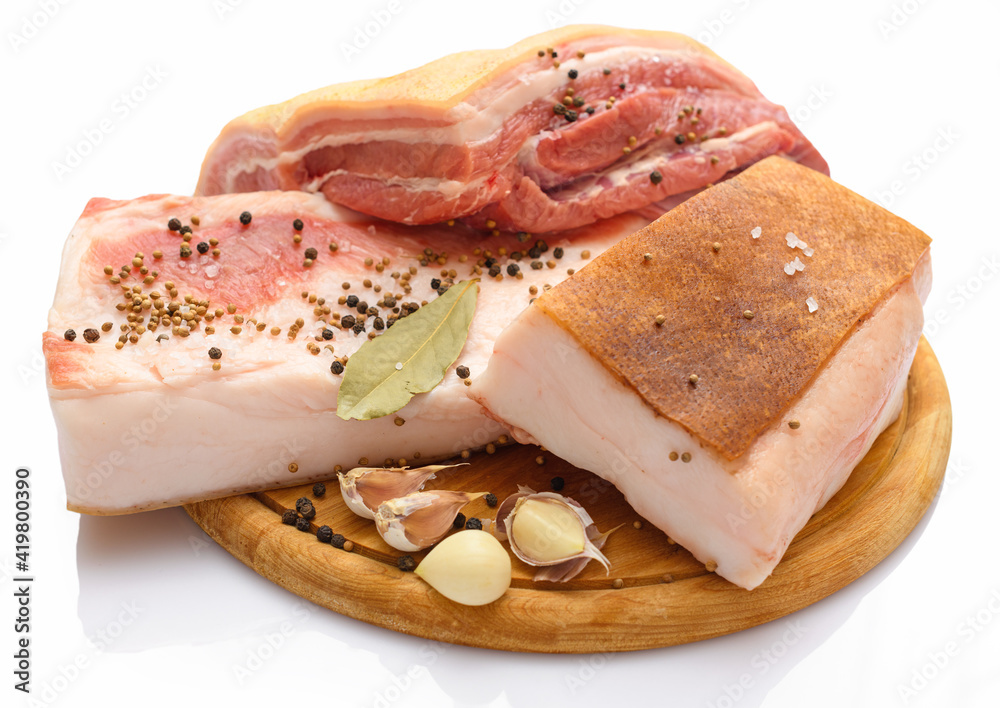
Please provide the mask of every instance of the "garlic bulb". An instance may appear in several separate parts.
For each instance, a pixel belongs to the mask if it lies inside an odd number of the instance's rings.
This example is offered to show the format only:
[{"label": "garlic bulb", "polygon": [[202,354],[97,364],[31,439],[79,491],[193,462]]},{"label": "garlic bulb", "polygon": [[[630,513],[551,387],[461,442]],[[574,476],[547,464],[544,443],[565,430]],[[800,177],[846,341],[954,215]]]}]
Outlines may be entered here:
[{"label": "garlic bulb", "polygon": [[534,575],[534,580],[566,581],[576,576],[591,559],[597,559],[609,573],[610,563],[600,551],[609,535],[617,528],[601,534],[587,512],[573,499],[551,492],[537,493],[526,487],[519,487],[519,492],[507,498],[499,507],[494,532],[501,540],[509,539],[512,552],[525,563],[541,568]]},{"label": "garlic bulb", "polygon": [[445,597],[460,604],[476,606],[487,604],[496,600],[504,594],[511,583],[512,571],[510,557],[499,541],[487,532],[479,530],[464,530],[444,540],[433,549],[416,568],[414,572]]},{"label": "garlic bulb", "polygon": [[460,465],[432,465],[418,468],[381,468],[359,467],[338,475],[343,499],[352,511],[363,518],[375,519],[374,512],[382,502],[408,495],[421,489],[427,481],[435,477],[435,472]]},{"label": "garlic bulb", "polygon": [[440,490],[431,490],[389,500],[380,504],[374,516],[378,533],[392,547],[405,552],[419,551],[436,543],[448,533],[459,510],[471,500],[485,495],[485,492],[471,493]]}]

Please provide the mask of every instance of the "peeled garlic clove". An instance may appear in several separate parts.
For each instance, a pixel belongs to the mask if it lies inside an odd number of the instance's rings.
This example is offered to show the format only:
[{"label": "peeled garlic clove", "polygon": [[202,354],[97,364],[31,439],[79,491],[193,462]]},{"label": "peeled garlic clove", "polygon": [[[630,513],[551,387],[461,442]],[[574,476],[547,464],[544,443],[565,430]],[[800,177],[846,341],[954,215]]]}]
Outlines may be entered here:
[{"label": "peeled garlic clove", "polygon": [[434,490],[410,494],[406,496],[386,501],[379,505],[374,516],[378,533],[392,547],[402,551],[411,552],[421,550],[439,542],[452,528],[453,522],[459,510],[470,501],[486,494],[448,491],[444,490]]},{"label": "peeled garlic clove", "polygon": [[535,576],[535,580],[567,581],[578,574],[590,559],[597,559],[609,573],[610,563],[600,550],[613,529],[603,534],[599,532],[588,513],[574,500],[555,493],[532,493],[528,488],[521,488],[520,492],[504,501],[497,518],[497,526],[503,525],[513,553],[521,560],[540,569]]},{"label": "peeled garlic clove", "polygon": [[382,502],[411,494],[420,490],[428,480],[434,478],[437,471],[460,465],[432,465],[418,468],[379,468],[359,467],[338,475],[343,499],[352,511],[363,518],[374,519],[374,511]]},{"label": "peeled garlic clove", "polygon": [[430,551],[414,572],[446,598],[464,605],[478,606],[490,603],[501,597],[510,586],[512,574],[510,557],[499,541],[487,532],[479,530],[464,530],[445,539]]}]

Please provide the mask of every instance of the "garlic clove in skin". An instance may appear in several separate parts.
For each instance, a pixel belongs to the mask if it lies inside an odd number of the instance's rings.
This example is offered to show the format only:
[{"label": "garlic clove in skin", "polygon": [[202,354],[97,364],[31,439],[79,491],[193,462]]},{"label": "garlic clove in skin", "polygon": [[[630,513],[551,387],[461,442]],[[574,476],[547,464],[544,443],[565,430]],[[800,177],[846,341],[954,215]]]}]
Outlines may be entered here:
[{"label": "garlic clove in skin", "polygon": [[485,492],[473,493],[438,490],[431,490],[412,494],[382,502],[375,512],[376,529],[385,542],[398,550],[409,552],[419,551],[440,541],[453,528],[452,524],[459,510],[471,500],[484,496]]},{"label": "garlic clove in skin", "polygon": [[359,467],[338,475],[342,496],[346,505],[356,514],[364,518],[375,519],[374,512],[382,502],[405,496],[420,490],[428,480],[433,479],[438,471],[460,465],[432,465],[418,468],[381,468]]},{"label": "garlic clove in skin", "polygon": [[464,530],[445,539],[430,551],[414,572],[432,587],[448,599],[461,604],[473,606],[486,605],[500,598],[510,586],[512,574],[511,560],[508,553],[494,536],[482,530]]},{"label": "garlic clove in skin", "polygon": [[591,559],[598,560],[609,573],[610,563],[600,550],[614,529],[601,534],[585,509],[573,499],[551,492],[537,493],[526,487],[519,487],[519,492],[506,499],[499,507],[494,532],[497,537],[509,540],[512,552],[523,562],[539,568],[534,577],[536,581],[542,580],[564,582],[576,576]]}]

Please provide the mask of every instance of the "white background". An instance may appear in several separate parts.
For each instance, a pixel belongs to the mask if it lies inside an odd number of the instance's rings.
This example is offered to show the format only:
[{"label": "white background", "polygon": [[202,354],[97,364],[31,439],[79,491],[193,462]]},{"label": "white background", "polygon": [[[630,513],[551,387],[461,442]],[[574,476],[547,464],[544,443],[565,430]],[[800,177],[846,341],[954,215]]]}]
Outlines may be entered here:
[{"label": "white background", "polygon": [[[991,1],[844,0],[819,4],[780,0],[712,0],[700,3],[545,0],[487,3],[404,0],[371,0],[337,2],[205,0],[170,3],[7,0],[0,11],[0,261],[3,265],[0,363],[3,391],[0,520],[0,706],[27,705],[13,687],[13,472],[29,465],[34,486],[32,680],[36,704],[171,706],[232,699],[251,705],[303,702],[326,706],[426,705],[431,706],[649,705],[664,706],[1000,706],[1000,564],[998,560],[996,368],[998,347],[997,138],[1000,8]],[[699,644],[604,657],[519,655],[439,645],[372,627],[307,604],[258,576],[220,550],[178,509],[121,518],[82,518],[66,509],[39,349],[64,239],[89,197],[131,198],[154,192],[191,193],[204,151],[229,118],[328,83],[395,73],[456,50],[502,46],[566,22],[595,22],[680,31],[702,39],[754,79],[769,98],[784,105],[828,160],[836,180],[890,207],[934,237],[935,284],[926,311],[939,322],[926,330],[949,380],[955,423],[948,481],[926,518],[903,545],[871,573],[828,599],[774,623]],[[112,128],[68,174],[55,167],[106,118]],[[119,102],[148,76],[146,96],[131,108]],[[389,18],[384,28],[371,24],[373,11]]]}]

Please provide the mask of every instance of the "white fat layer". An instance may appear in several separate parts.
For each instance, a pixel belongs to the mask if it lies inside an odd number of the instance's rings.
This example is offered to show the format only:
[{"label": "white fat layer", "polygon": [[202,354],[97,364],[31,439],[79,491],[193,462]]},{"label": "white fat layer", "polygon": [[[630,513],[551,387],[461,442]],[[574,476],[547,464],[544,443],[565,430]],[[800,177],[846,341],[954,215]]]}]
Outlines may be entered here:
[{"label": "white fat layer", "polygon": [[[448,199],[456,198],[469,191],[480,188],[492,176],[489,172],[466,182],[432,177],[415,177],[383,176],[370,178],[386,186],[404,186],[409,192],[436,192],[441,198]],[[337,169],[319,175],[301,186],[302,190],[308,192],[317,192],[327,180],[333,177],[343,175],[360,176],[356,173],[343,169]]]},{"label": "white fat layer", "polygon": [[[920,335],[925,274],[920,271],[885,300],[871,319],[849,336],[782,420],[763,433],[739,459],[730,461],[700,443],[680,425],[659,416],[631,389],[625,386],[579,346],[576,340],[538,309],[531,306],[498,338],[488,371],[476,381],[470,394],[510,427],[518,439],[532,439],[578,467],[592,471],[616,485],[636,511],[691,551],[701,562],[717,562],[717,574],[749,590],[760,584],[779,562],[792,538],[843,484],[879,434],[899,415],[907,373]],[[671,452],[692,454],[691,462],[668,461]],[[794,431],[784,423],[795,417],[801,423]],[[929,275],[929,259],[921,262]]]},{"label": "white fat layer", "polygon": [[[341,292],[340,283],[364,275],[387,290],[398,290],[389,272],[377,273],[362,266],[361,255],[350,253],[350,243],[341,242],[340,261],[318,259],[307,284],[289,284],[284,297],[242,314],[283,328],[278,338],[247,325],[239,337],[221,329],[212,337],[224,351],[222,371],[212,372],[205,351],[211,345],[202,333],[158,343],[154,332],[119,351],[114,348],[115,337],[104,336],[86,350],[93,355],[72,386],[49,387],[70,507],[97,513],[116,514],[331,478],[334,465],[354,468],[364,456],[378,466],[387,458],[429,462],[486,445],[507,431],[467,397],[465,383],[454,374],[454,366],[466,364],[475,378],[485,370],[497,336],[530,301],[529,286],[555,285],[586,264],[580,253],[588,249],[595,257],[629,233],[649,223],[638,217],[621,220],[617,228],[596,226],[573,241],[549,238],[549,247],[563,246],[566,253],[556,270],[522,268],[523,279],[482,279],[476,312],[462,353],[435,390],[416,396],[397,413],[407,424],[397,427],[393,415],[370,421],[344,421],[335,414],[341,378],[329,372],[334,355],[325,349],[314,357],[303,346],[323,325],[307,325],[295,342],[284,336],[287,324],[303,314],[302,288],[321,293]],[[81,322],[120,321],[111,291],[82,267],[93,239],[129,240],[131,234],[164,227],[167,213],[199,213],[203,229],[246,209],[248,196],[240,194],[198,199],[175,197],[136,202],[80,219],[66,245],[53,308],[49,315],[49,331],[58,335]],[[320,197],[294,191],[253,195],[253,214],[297,214],[333,219],[351,216]],[[338,356],[353,354],[367,338],[337,329],[331,343]],[[411,300],[433,299],[428,274],[415,279]],[[287,468],[293,461],[299,466],[294,475]]]},{"label": "white fat layer", "polygon": [[[574,68],[581,74],[607,67],[624,65],[638,60],[656,62],[687,59],[688,52],[638,47],[615,47],[587,54],[582,58],[572,57],[562,62],[559,69],[546,68],[520,77],[505,91],[482,108],[463,101],[446,112],[445,118],[450,124],[439,126],[385,128],[323,134],[317,136],[299,149],[280,152],[279,156],[268,158],[248,157],[233,163],[230,174],[251,173],[260,168],[270,171],[282,165],[295,164],[311,152],[325,147],[372,142],[391,141],[409,144],[428,143],[447,145],[460,145],[485,141],[494,136],[502,127],[507,118],[525,106],[552,93],[567,82],[567,70]],[[308,129],[309,122],[296,127],[296,133]],[[321,115],[314,122],[322,121],[326,117]]]}]

